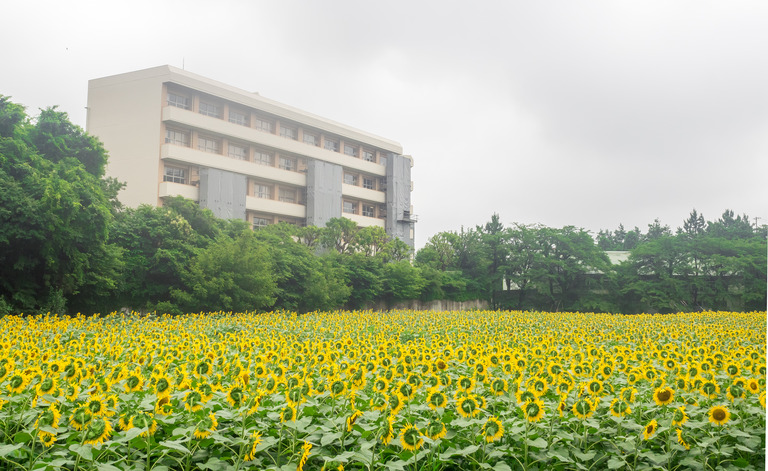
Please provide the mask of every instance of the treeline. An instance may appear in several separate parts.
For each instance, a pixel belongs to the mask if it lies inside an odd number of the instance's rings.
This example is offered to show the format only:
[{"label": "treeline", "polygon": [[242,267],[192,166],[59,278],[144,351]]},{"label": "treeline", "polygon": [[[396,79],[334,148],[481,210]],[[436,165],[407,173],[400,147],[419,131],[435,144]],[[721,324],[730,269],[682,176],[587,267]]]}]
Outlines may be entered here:
[{"label": "treeline", "polygon": [[[535,225],[503,226],[495,214],[486,225],[457,233],[445,232],[435,235],[416,255],[416,266],[438,270],[444,278],[454,280],[478,297],[486,299],[496,308],[529,310],[618,312],[623,313],[707,310],[764,310],[766,306],[766,266],[767,262],[766,225],[754,229],[746,215],[736,216],[728,209],[716,221],[707,221],[694,209],[682,226],[675,231],[655,220],[644,233],[638,229],[627,231],[621,226],[615,231],[601,230],[595,241],[587,231],[573,227],[557,229]],[[626,251],[612,263],[607,254],[614,250]]]},{"label": "treeline", "polygon": [[[193,202],[179,198],[166,199],[164,207],[123,208],[116,198],[122,184],[105,176],[107,155],[101,143],[70,122],[66,114],[50,107],[31,120],[21,106],[0,95],[0,313],[38,312],[79,313],[110,312],[121,308],[174,313],[223,310],[232,311],[283,309],[300,312],[342,308],[353,309],[414,299],[486,300],[495,308],[624,312],[660,312],[700,309],[764,310],[766,295],[766,229],[754,230],[747,217],[726,211],[718,221],[707,222],[695,211],[675,233],[655,221],[644,235],[636,230],[600,231],[596,242],[585,229],[514,225],[506,228],[495,214],[487,224],[471,229],[437,234],[415,255],[405,243],[387,236],[381,227],[358,228],[350,219],[332,219],[324,228],[275,225],[252,231],[244,221],[219,220]],[[631,249],[629,261],[612,266],[604,250]]]}]

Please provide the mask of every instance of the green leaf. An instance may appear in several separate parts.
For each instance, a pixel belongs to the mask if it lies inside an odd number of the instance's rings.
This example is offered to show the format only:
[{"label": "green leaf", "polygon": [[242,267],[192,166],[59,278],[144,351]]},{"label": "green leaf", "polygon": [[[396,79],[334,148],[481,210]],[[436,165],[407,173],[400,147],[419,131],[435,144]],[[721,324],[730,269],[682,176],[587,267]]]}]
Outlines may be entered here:
[{"label": "green leaf", "polygon": [[473,453],[477,451],[477,450],[481,448],[477,445],[472,445],[460,450],[458,450],[454,453],[457,455],[465,456]]},{"label": "green leaf", "polygon": [[590,451],[586,453],[576,452],[574,452],[574,455],[583,461],[589,461],[593,459],[595,457],[596,453],[595,451]]},{"label": "green leaf", "polygon": [[69,450],[80,456],[83,460],[84,459],[88,461],[92,461],[93,457],[91,445],[86,445],[74,444],[69,446]]},{"label": "green leaf", "polygon": [[24,432],[17,432],[13,437],[13,442],[16,443],[28,443],[32,441],[33,437],[31,434]]},{"label": "green leaf", "polygon": [[497,463],[496,464],[493,468],[496,471],[512,471],[510,467],[507,463],[501,461]]},{"label": "green leaf", "polygon": [[23,446],[23,444],[19,443],[20,444],[12,445],[0,445],[0,457],[4,457]]},{"label": "green leaf", "polygon": [[[123,471],[118,468],[110,464],[106,463],[96,463],[96,468],[97,466],[98,471]],[[157,467],[153,468],[153,469],[157,470]]]},{"label": "green leaf", "polygon": [[608,461],[607,465],[609,469],[619,469],[625,467],[627,464],[624,460],[616,457],[611,457]]},{"label": "green leaf", "polygon": [[321,446],[325,446],[336,441],[337,440],[341,438],[342,434],[341,432],[334,432],[332,433],[324,434],[322,437],[320,442]]},{"label": "green leaf", "polygon": [[158,445],[174,450],[179,451],[185,454],[189,454],[190,450],[179,442],[177,441],[161,441]]},{"label": "green leaf", "polygon": [[530,446],[536,447],[537,448],[542,449],[547,447],[547,441],[540,437],[534,440],[527,440],[527,444]]}]

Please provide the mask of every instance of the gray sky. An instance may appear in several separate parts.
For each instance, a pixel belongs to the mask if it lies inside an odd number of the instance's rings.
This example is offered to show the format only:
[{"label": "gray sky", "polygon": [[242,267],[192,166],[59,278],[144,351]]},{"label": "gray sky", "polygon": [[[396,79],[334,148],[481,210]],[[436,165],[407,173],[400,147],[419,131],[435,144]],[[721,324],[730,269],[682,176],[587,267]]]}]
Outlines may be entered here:
[{"label": "gray sky", "polygon": [[365,2],[360,0],[294,1],[63,1],[5,0],[0,38],[0,94],[9,95],[35,116],[40,108],[56,104],[84,128],[87,80],[164,64],[173,65],[396,141],[415,159],[413,207],[417,216],[417,248],[437,232],[484,224],[495,211],[504,223],[539,223],[555,227],[573,225],[592,230],[639,226],[644,232],[655,217],[675,229],[694,208],[713,221],[727,208],[768,223],[768,1],[539,1],[459,2],[454,0]]}]

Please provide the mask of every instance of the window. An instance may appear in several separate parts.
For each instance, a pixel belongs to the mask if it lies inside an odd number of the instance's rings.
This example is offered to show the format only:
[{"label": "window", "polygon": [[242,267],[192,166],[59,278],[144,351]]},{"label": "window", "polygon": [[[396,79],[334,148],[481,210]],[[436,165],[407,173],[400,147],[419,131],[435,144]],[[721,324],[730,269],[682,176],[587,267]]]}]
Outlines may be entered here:
[{"label": "window", "polygon": [[229,157],[239,160],[248,160],[248,149],[247,147],[230,143],[228,147],[228,153]]},{"label": "window", "polygon": [[289,203],[296,203],[296,190],[291,189],[279,188],[279,201]]},{"label": "window", "polygon": [[367,189],[371,189],[371,190],[375,189],[375,182],[374,178],[368,177],[363,177],[363,187]]},{"label": "window", "polygon": [[387,187],[387,179],[386,177],[382,177],[379,181],[379,187],[380,191],[386,191]]},{"label": "window", "polygon": [[355,146],[348,144],[344,144],[344,154],[351,156],[357,157],[358,155],[358,148]]},{"label": "window", "polygon": [[296,128],[281,123],[280,128],[280,134],[281,136],[289,139],[296,140],[297,138],[297,132]]},{"label": "window", "polygon": [[273,158],[272,154],[262,151],[254,151],[254,162],[261,165],[273,166]]},{"label": "window", "polygon": [[374,212],[375,211],[374,206],[370,205],[367,205],[363,204],[362,207],[362,215],[367,217],[371,217],[371,218],[375,217]]},{"label": "window", "polygon": [[220,152],[220,142],[215,139],[207,137],[198,137],[198,149],[205,152],[219,154]]},{"label": "window", "polygon": [[331,151],[336,152],[340,151],[339,150],[339,144],[338,140],[326,137],[324,141],[324,148]]},{"label": "window", "polygon": [[257,229],[268,226],[271,222],[271,220],[263,217],[259,217],[255,216],[253,218],[253,229]]},{"label": "window", "polygon": [[272,191],[272,187],[264,184],[256,183],[254,186],[254,195],[258,198],[267,199],[271,199]]},{"label": "window", "polygon": [[166,135],[165,142],[171,144],[184,146],[189,147],[190,140],[190,136],[189,132],[170,129],[166,129]]},{"label": "window", "polygon": [[380,158],[380,163],[381,165],[386,167],[387,163],[387,158],[386,156],[382,154]]},{"label": "window", "polygon": [[358,183],[358,176],[354,174],[346,173],[344,173],[344,183],[350,185],[357,185]]},{"label": "window", "polygon": [[248,117],[245,113],[235,110],[229,110],[229,122],[243,126],[248,126]]},{"label": "window", "polygon": [[201,101],[199,105],[199,113],[204,115],[213,117],[220,118],[220,113],[219,106],[211,103],[207,103]]},{"label": "window", "polygon": [[258,130],[270,133],[274,132],[273,131],[273,121],[269,118],[262,116],[257,116],[254,123],[254,127]]},{"label": "window", "polygon": [[190,99],[182,95],[170,92],[169,92],[167,96],[167,103],[169,106],[173,106],[187,110],[191,109],[190,108]]},{"label": "window", "polygon": [[284,157],[280,157],[279,160],[279,168],[286,170],[292,171],[296,171],[296,163],[295,159]]},{"label": "window", "polygon": [[303,133],[303,142],[310,145],[317,146],[319,145],[319,139],[317,135],[313,133],[305,131]]},{"label": "window", "polygon": [[343,201],[343,207],[342,209],[344,213],[355,214],[357,214],[357,203],[348,201]]},{"label": "window", "polygon": [[364,149],[363,152],[363,160],[370,162],[375,162],[375,154],[374,152],[370,150]]},{"label": "window", "polygon": [[181,168],[173,167],[165,167],[165,171],[163,179],[164,182],[169,182],[185,184],[187,183],[186,174],[186,170]]}]

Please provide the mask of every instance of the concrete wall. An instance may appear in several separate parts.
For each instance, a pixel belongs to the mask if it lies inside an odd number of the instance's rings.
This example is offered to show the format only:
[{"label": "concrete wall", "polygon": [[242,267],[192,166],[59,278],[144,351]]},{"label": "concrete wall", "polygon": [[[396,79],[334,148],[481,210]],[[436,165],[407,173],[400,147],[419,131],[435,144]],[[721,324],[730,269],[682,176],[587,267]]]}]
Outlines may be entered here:
[{"label": "concrete wall", "polygon": [[388,159],[386,167],[387,181],[386,207],[387,215],[385,229],[388,234],[397,237],[414,249],[414,239],[411,234],[411,228],[413,224],[411,220],[411,172],[412,161],[410,157],[392,154]]},{"label": "concrete wall", "polygon": [[323,228],[331,218],[341,217],[342,195],[342,166],[318,160],[311,160],[307,162],[306,211],[306,224]]},{"label": "concrete wall", "polygon": [[199,203],[201,207],[210,209],[217,218],[246,220],[246,204],[247,176],[212,168],[200,168],[200,180]]},{"label": "concrete wall", "polygon": [[489,308],[488,302],[484,300],[452,301],[450,300],[437,300],[426,302],[418,300],[409,300],[389,306],[383,302],[377,303],[368,307],[368,309],[377,310],[395,310],[399,309],[408,310],[447,311],[482,310]]}]

